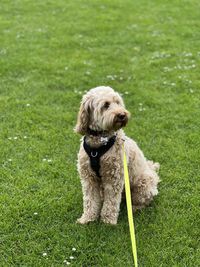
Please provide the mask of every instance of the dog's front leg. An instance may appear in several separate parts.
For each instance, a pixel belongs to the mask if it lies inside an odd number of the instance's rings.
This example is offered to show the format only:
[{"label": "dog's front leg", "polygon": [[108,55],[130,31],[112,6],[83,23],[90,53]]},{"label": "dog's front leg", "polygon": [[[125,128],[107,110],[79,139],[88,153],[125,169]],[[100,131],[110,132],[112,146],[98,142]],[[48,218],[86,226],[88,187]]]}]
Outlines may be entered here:
[{"label": "dog's front leg", "polygon": [[[117,224],[121,200],[122,193],[123,189],[123,179],[119,178],[113,177],[114,178],[109,180],[111,181],[105,181],[105,183],[103,183],[104,191],[104,199],[103,206],[101,212],[101,219],[104,223],[113,224],[113,225]],[[113,180],[114,182],[114,183],[112,182]]]},{"label": "dog's front leg", "polygon": [[81,181],[83,194],[83,213],[81,217],[76,221],[81,224],[85,224],[92,221],[96,220],[99,217],[102,204],[101,198],[100,195],[100,186],[97,180],[94,179],[96,178],[90,177],[84,177],[86,178],[81,177]]}]

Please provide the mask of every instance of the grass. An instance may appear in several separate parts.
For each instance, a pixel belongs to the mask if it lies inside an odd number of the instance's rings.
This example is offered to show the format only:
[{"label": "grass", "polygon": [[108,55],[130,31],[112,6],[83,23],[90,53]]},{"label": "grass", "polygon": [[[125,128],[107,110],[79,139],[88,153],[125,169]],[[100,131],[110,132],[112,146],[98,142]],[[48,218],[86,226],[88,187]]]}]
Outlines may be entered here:
[{"label": "grass", "polygon": [[[199,165],[200,144],[199,140],[200,112],[199,106],[200,92],[199,66],[200,60],[199,10],[200,4],[197,0],[185,1],[110,0],[44,1],[28,1],[24,0],[10,1],[3,0],[0,7],[0,164],[0,266],[65,266],[64,260],[71,262],[71,266],[89,267],[94,266],[133,266],[126,208],[122,205],[118,224],[116,228],[96,222],[84,227],[74,223],[82,211],[82,196],[80,183],[76,168],[76,161],[80,137],[73,133],[81,95],[87,90],[98,85],[109,85],[123,94],[127,108],[132,114],[132,119],[126,129],[126,133],[137,141],[147,157],[161,162],[161,182],[159,189],[160,194],[151,206],[135,215],[135,220],[139,266],[152,267],[195,267],[200,266],[199,231],[200,220],[199,211],[200,170]],[[72,251],[73,246],[77,251]]]}]

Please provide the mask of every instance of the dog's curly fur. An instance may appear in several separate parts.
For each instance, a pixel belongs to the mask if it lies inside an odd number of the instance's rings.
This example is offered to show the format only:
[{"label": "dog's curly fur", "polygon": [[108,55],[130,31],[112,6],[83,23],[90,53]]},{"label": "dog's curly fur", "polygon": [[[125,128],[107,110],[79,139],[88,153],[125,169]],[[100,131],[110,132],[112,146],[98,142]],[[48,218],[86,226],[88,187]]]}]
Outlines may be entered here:
[{"label": "dog's curly fur", "polygon": [[[128,122],[129,112],[126,110],[121,96],[110,87],[101,86],[90,90],[83,97],[81,104],[77,122],[75,129],[76,132],[86,136],[86,142],[92,147],[97,147],[102,145],[102,140],[109,138],[116,134],[116,140],[114,144],[100,159],[100,169],[101,179],[97,177],[95,172],[91,169],[89,157],[83,147],[83,140],[82,138],[80,149],[78,156],[78,169],[81,180],[83,195],[83,214],[76,222],[83,224],[96,220],[100,216],[101,220],[106,223],[113,224],[117,223],[122,195],[124,188],[123,165],[123,155],[122,144],[124,143],[130,179],[130,183],[132,196],[133,210],[141,209],[150,203],[154,196],[158,194],[157,185],[159,181],[159,177],[157,173],[159,169],[159,163],[155,163],[146,159],[140,149],[134,141],[125,135],[121,128]],[[102,134],[95,136],[90,134],[89,128]]]}]

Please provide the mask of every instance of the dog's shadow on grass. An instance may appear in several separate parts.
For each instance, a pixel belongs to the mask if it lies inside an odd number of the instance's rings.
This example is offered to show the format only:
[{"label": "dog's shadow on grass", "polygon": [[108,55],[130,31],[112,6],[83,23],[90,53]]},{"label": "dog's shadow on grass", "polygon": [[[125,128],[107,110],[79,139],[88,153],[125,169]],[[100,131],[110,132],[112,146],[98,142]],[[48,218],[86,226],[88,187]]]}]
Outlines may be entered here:
[{"label": "dog's shadow on grass", "polygon": [[[135,222],[140,224],[141,221],[146,223],[147,224],[155,222],[158,212],[157,208],[157,204],[156,201],[154,201],[148,206],[140,210],[133,212],[133,218]],[[128,217],[126,201],[124,198],[121,203],[120,209],[119,220],[118,218],[118,223],[120,223],[125,220],[129,221],[128,220]]]}]

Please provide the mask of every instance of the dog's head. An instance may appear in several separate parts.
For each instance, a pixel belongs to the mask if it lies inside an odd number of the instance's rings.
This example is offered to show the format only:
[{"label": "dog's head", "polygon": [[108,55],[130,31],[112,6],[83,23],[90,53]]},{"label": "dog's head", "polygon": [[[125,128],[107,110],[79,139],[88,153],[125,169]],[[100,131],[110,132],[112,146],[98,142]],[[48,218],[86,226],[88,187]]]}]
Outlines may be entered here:
[{"label": "dog's head", "polygon": [[83,97],[81,104],[75,129],[76,132],[85,135],[89,128],[93,130],[100,131],[115,131],[123,127],[127,124],[129,116],[129,112],[125,108],[123,101],[120,95],[111,88],[109,87],[101,86],[90,90]]}]

